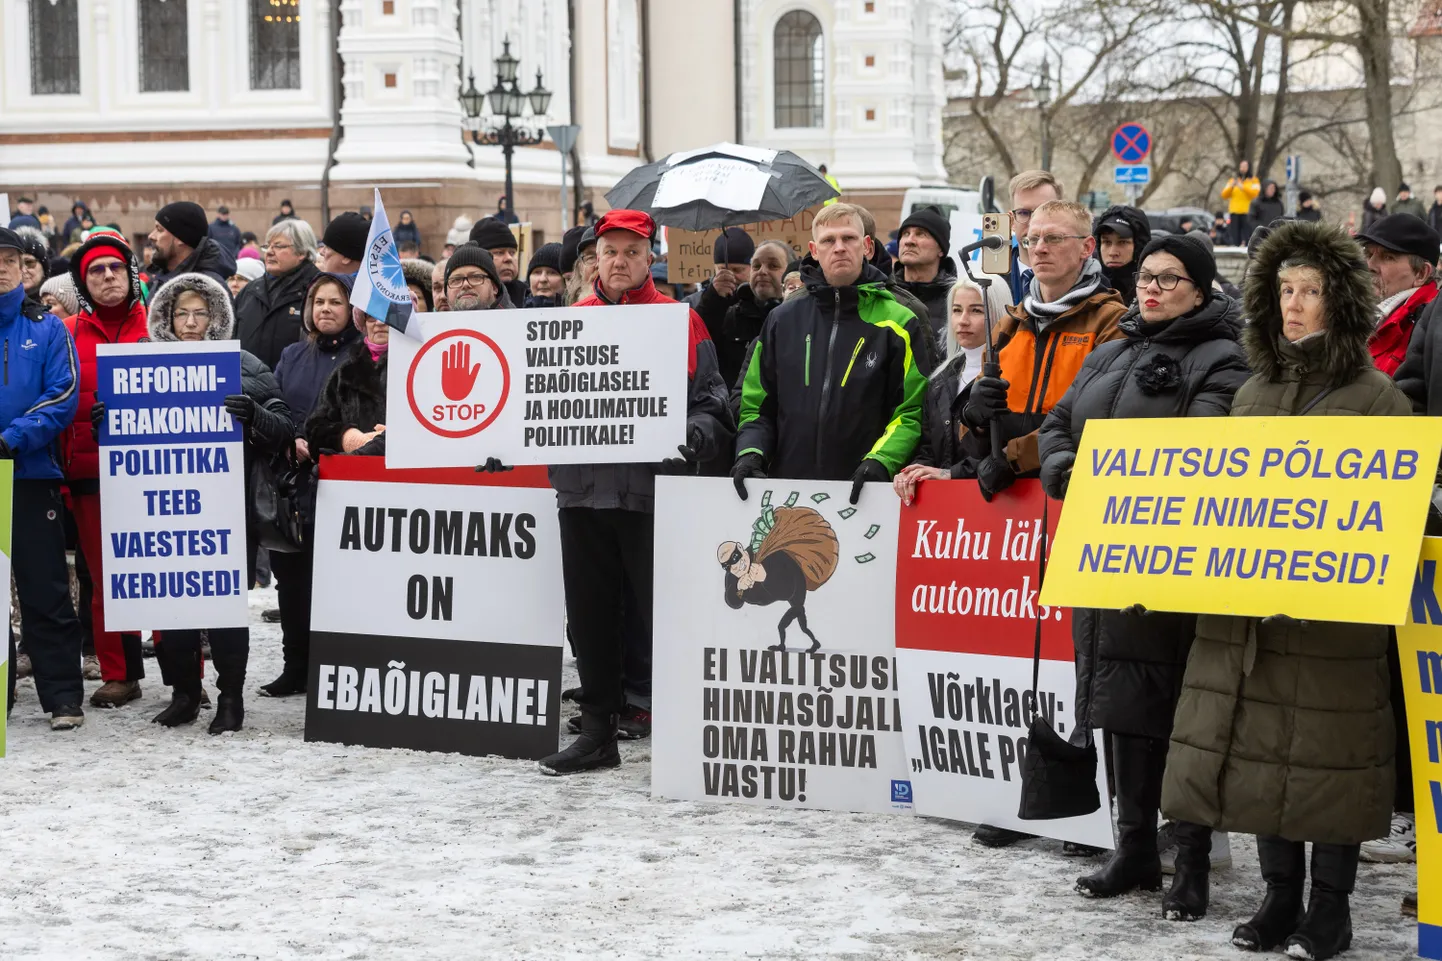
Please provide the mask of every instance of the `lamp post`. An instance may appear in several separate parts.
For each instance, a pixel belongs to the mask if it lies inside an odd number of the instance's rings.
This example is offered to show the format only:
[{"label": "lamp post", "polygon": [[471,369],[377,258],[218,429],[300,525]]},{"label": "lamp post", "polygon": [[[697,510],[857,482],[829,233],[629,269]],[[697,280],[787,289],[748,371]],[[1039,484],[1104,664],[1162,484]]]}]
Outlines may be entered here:
[{"label": "lamp post", "polygon": [[[535,89],[523,95],[517,81],[519,60],[510,54],[508,38],[503,41],[503,53],[495,60],[496,84],[483,95],[475,86],[473,71],[469,74],[467,88],[458,95],[469,126],[473,143],[477,145],[496,145],[502,148],[505,165],[505,194],[507,211],[515,215],[513,191],[512,166],[514,150],[516,146],[532,146],[544,142],[544,131],[538,128],[534,133],[523,127],[513,126],[512,121],[523,117],[524,102],[528,100],[533,119],[541,122],[547,113],[552,93],[544,88],[541,71],[537,69]],[[490,113],[500,121],[498,126],[494,118],[485,130],[482,115],[487,97],[490,104]]]},{"label": "lamp post", "polygon": [[1049,171],[1051,163],[1051,147],[1049,133],[1049,118],[1047,110],[1050,104],[1051,90],[1049,75],[1049,61],[1045,56],[1041,66],[1041,76],[1032,83],[1033,96],[1038,107],[1040,147],[1040,168]]}]

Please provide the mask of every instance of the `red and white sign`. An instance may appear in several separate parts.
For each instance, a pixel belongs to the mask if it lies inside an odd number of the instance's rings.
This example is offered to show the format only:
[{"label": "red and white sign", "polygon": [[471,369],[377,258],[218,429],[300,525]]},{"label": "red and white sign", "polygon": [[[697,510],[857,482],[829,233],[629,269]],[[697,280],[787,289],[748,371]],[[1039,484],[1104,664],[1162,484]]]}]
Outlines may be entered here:
[{"label": "red and white sign", "polygon": [[411,323],[418,336],[394,334],[390,340],[387,397],[387,467],[420,468],[476,466],[493,457],[508,465],[657,462],[675,456],[686,435],[689,318],[685,306],[674,304],[416,314]]}]

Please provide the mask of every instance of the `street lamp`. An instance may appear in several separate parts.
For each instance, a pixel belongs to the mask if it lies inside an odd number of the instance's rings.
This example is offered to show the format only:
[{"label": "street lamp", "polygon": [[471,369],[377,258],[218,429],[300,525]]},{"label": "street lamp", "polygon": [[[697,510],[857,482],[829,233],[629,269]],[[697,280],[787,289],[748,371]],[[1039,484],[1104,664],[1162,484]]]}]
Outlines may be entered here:
[{"label": "street lamp", "polygon": [[[537,69],[535,89],[523,94],[517,82],[519,60],[510,54],[508,38],[503,41],[503,53],[495,60],[496,84],[483,94],[476,88],[473,71],[469,74],[467,87],[458,96],[468,122],[472,140],[477,145],[494,145],[502,147],[505,164],[505,195],[507,211],[514,214],[512,164],[515,147],[536,145],[544,142],[544,131],[538,128],[535,133],[523,127],[513,126],[512,121],[523,117],[524,101],[528,101],[534,119],[541,122],[547,113],[552,93],[544,87],[541,70]],[[487,127],[481,119],[488,99],[492,116]]]},{"label": "street lamp", "polygon": [[1049,61],[1045,56],[1041,66],[1041,76],[1032,82],[1032,91],[1038,107],[1040,145],[1040,168],[1049,171],[1051,163],[1051,147],[1049,133],[1049,119],[1047,109],[1051,100],[1051,89],[1049,75]]}]

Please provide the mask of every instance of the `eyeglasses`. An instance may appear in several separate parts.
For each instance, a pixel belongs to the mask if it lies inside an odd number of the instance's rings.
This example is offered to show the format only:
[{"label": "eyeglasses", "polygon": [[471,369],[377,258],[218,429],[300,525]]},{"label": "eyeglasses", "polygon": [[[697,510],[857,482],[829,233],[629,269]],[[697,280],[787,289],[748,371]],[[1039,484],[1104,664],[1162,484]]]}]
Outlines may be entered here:
[{"label": "eyeglasses", "polygon": [[202,309],[197,309],[193,310],[176,310],[173,315],[176,322],[186,321],[191,319],[202,322],[207,322],[211,319],[211,315],[208,310]]},{"label": "eyeglasses", "polygon": [[1033,209],[1023,208],[1012,209],[1011,214],[1014,220],[1019,221],[1029,221],[1033,214]]},{"label": "eyeglasses", "polygon": [[279,252],[289,251],[295,249],[294,245],[274,243],[272,243],[261,246],[261,252],[268,252],[272,250]]},{"label": "eyeglasses", "polygon": [[1156,274],[1143,271],[1136,275],[1136,287],[1145,288],[1155,282],[1162,291],[1170,291],[1175,289],[1180,281],[1195,285],[1191,279],[1170,273]]},{"label": "eyeglasses", "polygon": [[1087,239],[1088,235],[1045,234],[1032,237],[1031,236],[1024,238],[1019,241],[1020,246],[1026,249],[1032,249],[1044,245],[1050,247],[1059,245],[1067,240],[1074,239],[1082,240]]},{"label": "eyeglasses", "polygon": [[475,275],[453,276],[447,280],[447,286],[451,289],[460,289],[464,287],[473,288],[479,288],[484,284],[490,284],[490,277],[482,272]]},{"label": "eyeglasses", "polygon": [[107,264],[101,263],[91,264],[87,269],[87,277],[99,278],[109,274],[124,275],[128,272],[124,263]]}]

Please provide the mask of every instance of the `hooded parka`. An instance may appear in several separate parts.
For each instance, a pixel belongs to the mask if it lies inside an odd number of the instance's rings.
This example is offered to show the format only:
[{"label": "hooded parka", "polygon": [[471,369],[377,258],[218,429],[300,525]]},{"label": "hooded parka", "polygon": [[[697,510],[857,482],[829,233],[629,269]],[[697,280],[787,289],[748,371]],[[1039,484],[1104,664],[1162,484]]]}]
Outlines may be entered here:
[{"label": "hooded parka", "polygon": [[1108,267],[1102,263],[1103,273],[1109,285],[1115,290],[1127,306],[1132,306],[1136,300],[1136,275],[1139,269],[1142,252],[1151,241],[1151,223],[1140,209],[1126,205],[1114,205],[1106,209],[1096,220],[1092,233],[1097,242],[1097,249],[1094,255],[1098,262],[1102,262],[1100,245],[1102,226],[1109,220],[1121,219],[1130,226],[1132,234],[1132,257],[1127,263],[1117,267]]},{"label": "hooded parka", "polygon": [[[1394,795],[1394,729],[1387,661],[1390,634],[1386,626],[1270,618],[1199,615],[1175,717],[1162,796],[1162,811],[1169,817],[1242,833],[1345,845],[1387,836]],[[1254,374],[1233,398],[1232,416],[1396,416],[1411,413],[1407,398],[1372,363],[1367,344],[1376,317],[1372,281],[1360,248],[1337,227],[1295,221],[1277,228],[1258,250],[1246,277],[1245,310],[1251,321],[1242,338]],[[1322,269],[1327,330],[1295,342],[1285,341],[1277,290],[1281,263],[1294,258]]]},{"label": "hooded parka", "polygon": [[[1229,413],[1234,393],[1251,375],[1237,337],[1240,331],[1240,305],[1223,294],[1213,294],[1199,308],[1172,321],[1146,324],[1134,306],[1118,324],[1126,339],[1105,343],[1090,354],[1067,393],[1049,413],[1039,433],[1042,483],[1050,497],[1061,498],[1088,420],[1155,417],[1224,417]],[[1087,731],[1097,727],[1113,734],[1165,739],[1169,735],[1186,659],[1195,633],[1195,614],[1152,612],[1141,614],[1110,610],[1075,608],[1072,621],[1078,681],[1075,706],[1078,726]]]}]

